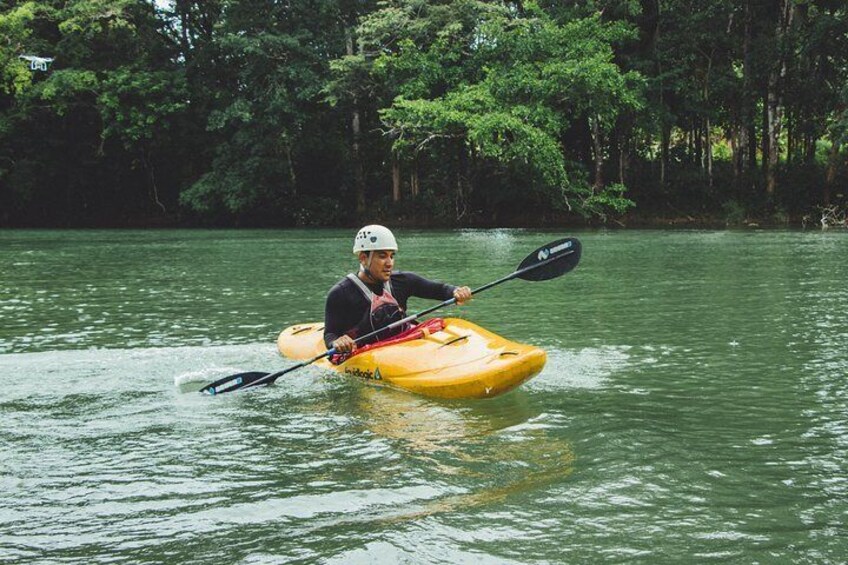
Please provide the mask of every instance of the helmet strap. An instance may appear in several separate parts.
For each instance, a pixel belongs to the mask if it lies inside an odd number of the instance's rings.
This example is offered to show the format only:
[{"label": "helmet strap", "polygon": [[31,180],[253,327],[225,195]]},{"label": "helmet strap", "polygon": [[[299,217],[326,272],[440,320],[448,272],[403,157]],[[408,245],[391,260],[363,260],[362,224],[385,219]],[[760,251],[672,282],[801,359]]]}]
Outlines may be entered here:
[{"label": "helmet strap", "polygon": [[377,280],[372,276],[370,272],[370,268],[373,258],[373,251],[367,251],[368,257],[366,264],[360,263],[359,272],[363,274],[372,282],[377,282]]}]

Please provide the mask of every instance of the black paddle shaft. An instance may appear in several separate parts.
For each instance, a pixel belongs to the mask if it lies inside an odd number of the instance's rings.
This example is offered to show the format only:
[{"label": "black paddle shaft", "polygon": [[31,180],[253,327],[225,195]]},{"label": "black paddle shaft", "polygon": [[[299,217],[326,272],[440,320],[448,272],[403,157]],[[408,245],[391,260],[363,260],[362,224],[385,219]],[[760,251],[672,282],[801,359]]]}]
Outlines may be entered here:
[{"label": "black paddle shaft", "polygon": [[[502,278],[472,290],[472,296],[502,283],[517,278],[532,281],[548,280],[562,275],[576,267],[581,255],[581,243],[575,238],[565,238],[548,244],[538,249],[526,257],[514,272]],[[270,384],[285,374],[337,353],[334,347],[323,353],[276,373],[248,372],[225,377],[203,387],[200,391],[212,395],[265,384]],[[417,319],[432,312],[456,302],[456,298],[451,298],[415,314],[406,317],[356,339],[355,343],[362,342],[389,330]]]},{"label": "black paddle shaft", "polygon": [[[552,263],[556,261],[560,261],[576,252],[579,254],[579,247],[577,250],[573,249],[569,249],[563,253],[549,257],[535,264],[521,268],[510,274],[500,279],[496,280],[471,291],[473,296],[502,283],[517,278],[523,278],[522,276]],[[378,331],[382,331],[426,315],[445,306],[452,304],[456,302],[456,298],[452,298],[445,301],[416,314],[394,323]],[[369,337],[373,335],[378,332],[372,332]],[[548,280],[546,279],[532,279],[535,280]]]}]

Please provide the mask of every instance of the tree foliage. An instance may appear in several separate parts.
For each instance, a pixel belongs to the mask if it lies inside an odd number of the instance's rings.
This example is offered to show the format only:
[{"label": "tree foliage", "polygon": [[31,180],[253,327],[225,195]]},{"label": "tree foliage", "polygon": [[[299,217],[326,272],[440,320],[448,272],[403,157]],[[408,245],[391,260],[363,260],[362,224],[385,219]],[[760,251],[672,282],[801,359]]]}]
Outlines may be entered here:
[{"label": "tree foliage", "polygon": [[[291,2],[219,0],[33,0],[0,2],[0,225],[83,225],[169,222],[250,225],[340,224],[392,217],[427,223],[526,223],[579,216],[609,220],[628,213],[693,215],[804,214],[818,206],[845,203],[848,122],[848,7],[832,0],[781,0],[773,3],[675,0],[510,1],[498,0],[306,0]],[[47,71],[32,70],[22,55],[53,58]]]}]

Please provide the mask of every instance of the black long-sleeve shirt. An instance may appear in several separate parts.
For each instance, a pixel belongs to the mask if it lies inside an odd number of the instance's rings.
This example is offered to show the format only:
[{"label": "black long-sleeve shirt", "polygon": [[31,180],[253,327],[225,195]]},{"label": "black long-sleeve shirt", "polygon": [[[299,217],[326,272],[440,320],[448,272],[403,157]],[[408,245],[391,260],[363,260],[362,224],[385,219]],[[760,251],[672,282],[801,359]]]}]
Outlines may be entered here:
[{"label": "black long-sleeve shirt", "polygon": [[[353,281],[345,277],[331,289],[327,297],[325,308],[324,339],[327,348],[333,347],[331,343],[354,328],[359,336],[371,333],[370,304],[361,290]],[[432,281],[410,272],[394,272],[391,276],[392,295],[402,310],[406,311],[408,298],[411,296],[442,301],[452,298],[455,286]],[[364,283],[375,295],[383,294],[383,283]]]}]

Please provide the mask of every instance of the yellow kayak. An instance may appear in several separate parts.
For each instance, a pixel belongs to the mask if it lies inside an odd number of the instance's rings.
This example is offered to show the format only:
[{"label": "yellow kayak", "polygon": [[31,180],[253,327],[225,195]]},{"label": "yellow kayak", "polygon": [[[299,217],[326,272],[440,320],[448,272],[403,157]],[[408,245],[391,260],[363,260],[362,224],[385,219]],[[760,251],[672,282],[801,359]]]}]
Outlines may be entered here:
[{"label": "yellow kayak", "polygon": [[[536,347],[510,341],[463,319],[445,318],[445,328],[421,338],[374,349],[355,355],[339,365],[334,365],[326,358],[316,361],[316,365],[348,375],[366,379],[427,396],[441,398],[489,398],[508,392],[538,374],[545,365],[546,352]],[[295,325],[285,329],[278,337],[277,344],[281,354],[295,360],[307,360],[325,351],[322,322]]]}]

